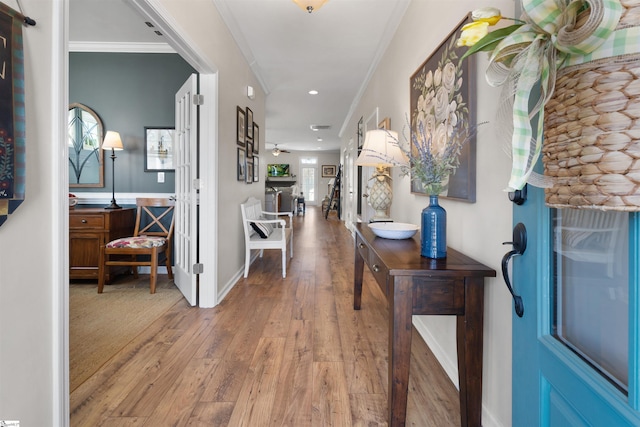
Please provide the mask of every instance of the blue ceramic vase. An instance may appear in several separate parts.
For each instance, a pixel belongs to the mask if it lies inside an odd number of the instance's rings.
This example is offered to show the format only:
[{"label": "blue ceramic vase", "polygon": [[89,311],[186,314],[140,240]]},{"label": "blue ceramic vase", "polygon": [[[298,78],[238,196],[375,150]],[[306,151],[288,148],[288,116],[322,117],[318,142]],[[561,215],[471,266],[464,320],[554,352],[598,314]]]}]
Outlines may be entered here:
[{"label": "blue ceramic vase", "polygon": [[446,258],[447,245],[446,242],[446,210],[438,204],[438,195],[430,195],[430,204],[422,211],[421,234],[421,255],[428,258],[437,259]]}]

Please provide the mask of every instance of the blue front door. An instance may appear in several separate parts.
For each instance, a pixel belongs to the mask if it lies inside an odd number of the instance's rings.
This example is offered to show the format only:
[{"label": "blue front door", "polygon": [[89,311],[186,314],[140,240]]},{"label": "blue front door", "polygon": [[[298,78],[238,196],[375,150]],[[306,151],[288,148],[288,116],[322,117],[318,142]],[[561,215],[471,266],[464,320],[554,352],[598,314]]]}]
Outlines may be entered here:
[{"label": "blue front door", "polygon": [[545,206],[543,190],[528,186],[528,199],[523,205],[514,207],[514,224],[523,223],[527,230],[527,247],[524,254],[513,259],[512,283],[516,293],[522,296],[525,314],[519,318],[514,312],[512,325],[513,337],[512,351],[513,363],[513,426],[640,426],[640,218],[638,214],[568,209],[551,209]]}]

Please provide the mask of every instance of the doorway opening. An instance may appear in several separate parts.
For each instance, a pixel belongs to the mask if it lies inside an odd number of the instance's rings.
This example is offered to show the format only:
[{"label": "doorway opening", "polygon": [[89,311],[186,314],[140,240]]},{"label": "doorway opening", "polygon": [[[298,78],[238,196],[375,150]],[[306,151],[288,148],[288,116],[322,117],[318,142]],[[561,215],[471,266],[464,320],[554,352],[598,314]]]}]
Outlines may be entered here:
[{"label": "doorway opening", "polygon": [[317,205],[317,167],[318,159],[314,157],[304,157],[300,159],[301,181],[300,185],[301,191],[304,194],[305,202],[311,205]]}]

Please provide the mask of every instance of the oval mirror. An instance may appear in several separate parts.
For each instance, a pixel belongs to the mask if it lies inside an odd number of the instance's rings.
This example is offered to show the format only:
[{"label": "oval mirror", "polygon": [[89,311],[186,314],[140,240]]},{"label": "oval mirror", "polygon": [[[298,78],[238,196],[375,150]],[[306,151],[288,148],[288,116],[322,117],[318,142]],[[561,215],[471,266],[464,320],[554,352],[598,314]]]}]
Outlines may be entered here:
[{"label": "oval mirror", "polygon": [[83,104],[75,103],[69,105],[68,120],[68,140],[69,162],[69,187],[104,187],[103,176],[104,172],[103,153],[101,146],[104,136],[103,125],[98,115],[91,109]]}]

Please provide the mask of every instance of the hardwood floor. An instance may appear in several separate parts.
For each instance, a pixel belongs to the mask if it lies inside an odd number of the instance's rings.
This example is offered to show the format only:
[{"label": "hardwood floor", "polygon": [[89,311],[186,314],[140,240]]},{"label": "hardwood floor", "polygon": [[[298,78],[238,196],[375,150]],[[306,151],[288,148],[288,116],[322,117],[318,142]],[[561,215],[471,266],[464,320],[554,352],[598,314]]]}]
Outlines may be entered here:
[{"label": "hardwood floor", "polygon": [[[333,212],[326,221],[319,208],[307,206],[306,215],[294,217],[294,257],[289,263],[286,280],[281,278],[280,251],[268,251],[251,266],[248,279],[241,279],[220,304],[212,309],[193,308],[180,301],[124,348],[71,394],[71,426],[292,426],[387,426],[387,309],[385,299],[367,268],[365,272],[362,311],[353,311],[353,239]],[[457,391],[420,337],[414,330],[407,416],[407,426],[457,426],[460,422]]]}]

